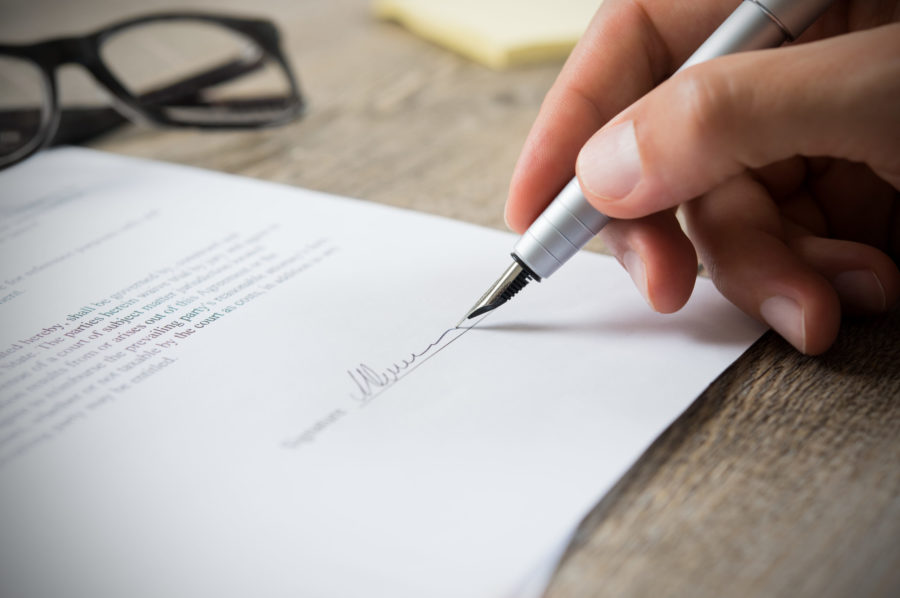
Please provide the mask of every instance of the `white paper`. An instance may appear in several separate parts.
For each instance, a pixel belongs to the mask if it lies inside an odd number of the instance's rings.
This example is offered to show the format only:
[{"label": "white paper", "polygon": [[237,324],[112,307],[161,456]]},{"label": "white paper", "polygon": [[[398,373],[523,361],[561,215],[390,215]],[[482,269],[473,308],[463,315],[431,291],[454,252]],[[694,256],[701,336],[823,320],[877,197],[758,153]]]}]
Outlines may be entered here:
[{"label": "white paper", "polygon": [[44,153],[0,174],[0,578],[5,595],[20,597],[194,597],[510,596],[549,561],[585,513],[669,423],[763,330],[725,301],[702,279],[686,309],[669,317],[651,313],[612,258],[584,253],[543,284],[533,284],[469,331],[451,327],[507,264],[514,236],[448,220],[246,179],[72,149]]}]

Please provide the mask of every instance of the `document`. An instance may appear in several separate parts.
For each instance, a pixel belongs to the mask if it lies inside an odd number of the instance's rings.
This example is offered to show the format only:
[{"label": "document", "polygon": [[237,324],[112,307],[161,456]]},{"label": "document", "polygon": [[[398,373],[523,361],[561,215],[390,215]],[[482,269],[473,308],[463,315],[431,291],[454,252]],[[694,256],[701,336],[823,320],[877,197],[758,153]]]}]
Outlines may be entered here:
[{"label": "document", "polygon": [[20,598],[373,597],[523,597],[546,569],[582,517],[654,440],[763,330],[700,280],[688,307],[670,317],[651,313],[613,258],[583,252],[550,280],[530,285],[505,307],[459,329],[453,325],[507,262],[515,236],[450,220],[248,179],[77,149],[47,151],[0,174],[0,584],[3,595]]}]

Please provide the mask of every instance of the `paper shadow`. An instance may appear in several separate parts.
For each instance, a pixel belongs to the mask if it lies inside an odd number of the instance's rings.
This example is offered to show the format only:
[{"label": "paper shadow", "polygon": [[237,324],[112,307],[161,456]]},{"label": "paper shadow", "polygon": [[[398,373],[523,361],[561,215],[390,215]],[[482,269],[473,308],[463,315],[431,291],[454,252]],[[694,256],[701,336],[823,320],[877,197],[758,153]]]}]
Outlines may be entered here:
[{"label": "paper shadow", "polygon": [[479,324],[473,330],[488,332],[492,331],[542,333],[574,332],[580,334],[614,334],[618,335],[651,333],[656,334],[674,334],[692,338],[704,343],[713,344],[732,344],[746,342],[748,330],[760,326],[747,316],[743,316],[744,322],[735,322],[735,306],[717,301],[715,305],[707,306],[702,309],[694,309],[677,317],[657,316],[649,317],[645,314],[635,312],[618,317],[611,313],[600,314],[600,319],[562,322],[541,322],[537,317],[534,321],[524,322],[513,322],[493,324],[487,321]]}]

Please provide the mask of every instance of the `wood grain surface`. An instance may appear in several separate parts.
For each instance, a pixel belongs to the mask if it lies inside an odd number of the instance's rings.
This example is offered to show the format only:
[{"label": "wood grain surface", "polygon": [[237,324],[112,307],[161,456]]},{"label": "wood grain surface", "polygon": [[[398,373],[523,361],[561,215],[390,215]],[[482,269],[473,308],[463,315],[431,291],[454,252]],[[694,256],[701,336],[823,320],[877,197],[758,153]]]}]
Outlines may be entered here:
[{"label": "wood grain surface", "polygon": [[[900,310],[883,317],[845,321],[836,347],[820,358],[803,357],[769,332],[726,372],[663,434],[584,521],[549,589],[549,597],[616,596],[900,596]],[[423,211],[502,229],[507,182],[522,143],[560,63],[495,73],[422,41],[396,26],[372,20],[365,0],[276,0],[164,3],[156,1],[62,0],[1,0],[0,40],[22,41],[46,35],[83,32],[118,18],[158,9],[194,7],[270,17],[278,23],[310,103],[308,115],[288,127],[254,132],[209,133],[129,127],[92,144],[104,150],[246,175]],[[88,84],[75,72],[62,76],[63,98]]]}]

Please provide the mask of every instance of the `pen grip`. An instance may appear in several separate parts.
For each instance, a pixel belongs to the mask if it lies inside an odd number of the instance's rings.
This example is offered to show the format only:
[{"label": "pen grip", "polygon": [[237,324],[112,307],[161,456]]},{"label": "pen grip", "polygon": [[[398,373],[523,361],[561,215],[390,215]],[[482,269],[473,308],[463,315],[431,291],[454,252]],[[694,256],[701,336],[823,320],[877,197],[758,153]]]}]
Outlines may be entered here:
[{"label": "pen grip", "polygon": [[514,247],[514,254],[539,278],[548,277],[577,252],[609,222],[609,218],[592,207],[583,196],[577,178],[573,178],[523,235]]}]

